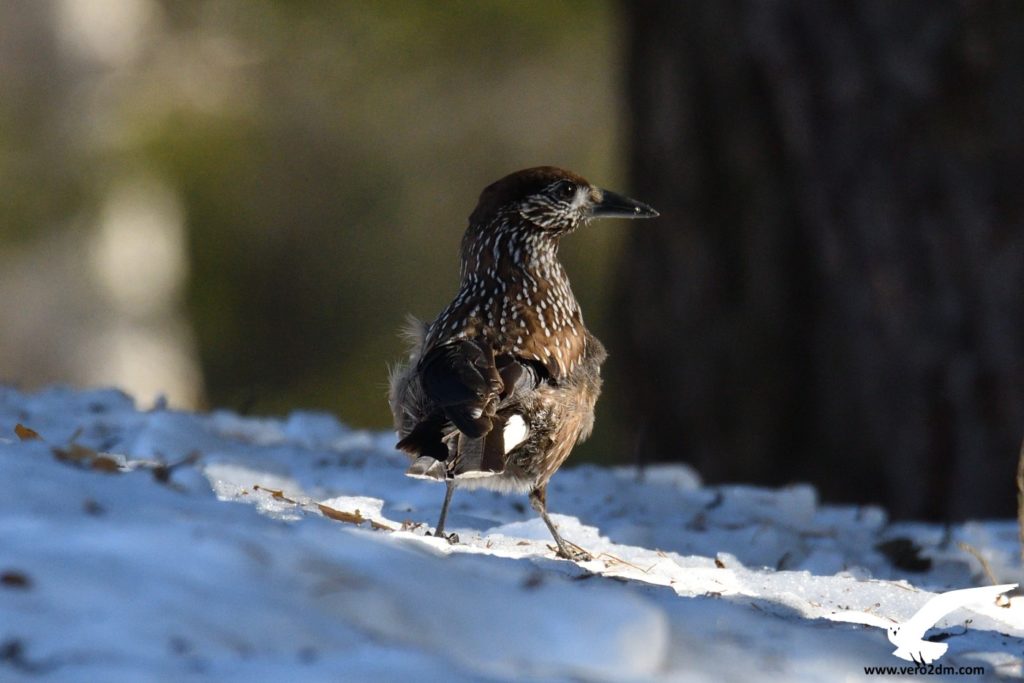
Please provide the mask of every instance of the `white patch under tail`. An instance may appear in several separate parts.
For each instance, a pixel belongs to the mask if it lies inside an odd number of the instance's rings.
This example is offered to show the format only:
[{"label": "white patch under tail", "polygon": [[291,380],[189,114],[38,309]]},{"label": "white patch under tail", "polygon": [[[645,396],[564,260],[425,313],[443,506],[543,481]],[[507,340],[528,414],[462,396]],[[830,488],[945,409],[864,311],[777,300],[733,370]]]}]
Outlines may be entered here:
[{"label": "white patch under tail", "polygon": [[513,414],[506,422],[503,429],[504,453],[507,454],[513,449],[525,441],[528,436],[529,431],[521,415]]}]

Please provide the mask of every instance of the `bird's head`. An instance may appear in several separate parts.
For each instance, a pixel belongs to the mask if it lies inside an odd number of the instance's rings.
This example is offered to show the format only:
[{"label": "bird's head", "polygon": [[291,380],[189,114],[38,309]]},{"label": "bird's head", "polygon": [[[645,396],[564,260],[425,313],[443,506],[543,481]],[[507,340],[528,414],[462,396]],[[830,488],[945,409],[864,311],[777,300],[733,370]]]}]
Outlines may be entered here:
[{"label": "bird's head", "polygon": [[503,218],[520,222],[529,229],[556,236],[570,232],[583,223],[595,218],[613,217],[624,218],[646,218],[658,216],[658,212],[649,206],[619,194],[595,186],[575,173],[555,167],[543,166],[515,172],[493,183],[482,192],[476,208],[470,217],[470,226],[488,227]]}]

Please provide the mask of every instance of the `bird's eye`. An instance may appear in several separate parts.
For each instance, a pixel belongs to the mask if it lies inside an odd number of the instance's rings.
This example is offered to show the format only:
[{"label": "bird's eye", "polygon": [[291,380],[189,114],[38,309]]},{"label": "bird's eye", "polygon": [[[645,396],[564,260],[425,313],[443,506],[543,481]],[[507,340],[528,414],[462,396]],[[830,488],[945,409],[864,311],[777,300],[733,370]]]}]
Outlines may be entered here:
[{"label": "bird's eye", "polygon": [[558,191],[559,195],[564,199],[569,199],[574,197],[577,191],[577,185],[572,182],[563,182]]}]

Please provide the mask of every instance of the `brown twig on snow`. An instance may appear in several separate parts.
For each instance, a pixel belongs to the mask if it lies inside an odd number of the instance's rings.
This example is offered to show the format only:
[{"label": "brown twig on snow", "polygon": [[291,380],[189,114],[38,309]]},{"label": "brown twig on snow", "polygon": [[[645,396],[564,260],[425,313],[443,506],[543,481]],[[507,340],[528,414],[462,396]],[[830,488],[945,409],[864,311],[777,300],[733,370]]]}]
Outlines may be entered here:
[{"label": "brown twig on snow", "polygon": [[998,582],[988,562],[980,553],[976,548],[971,545],[964,542],[958,542],[957,545],[960,549],[972,555],[979,563],[983,571],[994,586],[999,583]]}]

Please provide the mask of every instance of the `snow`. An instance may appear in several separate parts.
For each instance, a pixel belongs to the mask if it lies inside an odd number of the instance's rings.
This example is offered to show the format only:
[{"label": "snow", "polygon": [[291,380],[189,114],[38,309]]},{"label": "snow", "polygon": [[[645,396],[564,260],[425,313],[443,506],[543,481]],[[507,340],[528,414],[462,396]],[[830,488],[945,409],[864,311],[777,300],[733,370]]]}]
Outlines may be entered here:
[{"label": "snow", "polygon": [[[864,666],[900,666],[883,631],[830,618],[843,610],[866,611],[887,619],[906,620],[939,591],[1022,580],[1017,528],[1009,519],[948,526],[890,522],[879,508],[823,505],[809,485],[772,490],[746,486],[707,487],[684,465],[631,468],[569,467],[554,476],[548,505],[564,535],[596,556],[592,562],[575,563],[555,558],[549,533],[522,496],[502,496],[489,491],[456,491],[447,527],[461,538],[457,545],[425,535],[438,514],[445,487],[403,476],[407,458],[393,450],[394,436],[351,430],[329,415],[299,411],[280,420],[138,408],[122,392],[52,388],[32,395],[0,387],[0,680],[134,681],[545,681],[862,680]],[[941,666],[984,666],[988,677],[1024,677],[1024,597],[1012,594],[1007,606],[987,605],[953,612],[928,634],[950,645]],[[896,538],[912,539],[932,566],[918,573],[898,568],[875,545]],[[37,431],[41,439],[20,440],[13,430],[17,423]],[[112,473],[92,468],[95,459],[120,466]],[[54,457],[75,445],[74,460]],[[160,465],[171,465],[169,477],[157,477]],[[986,559],[990,578],[973,553]]]}]

